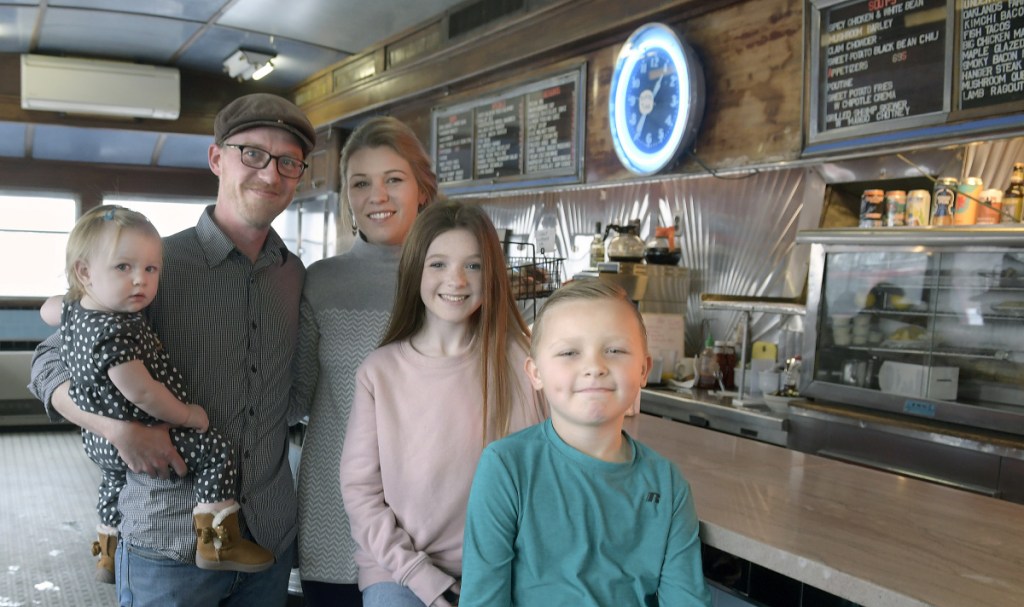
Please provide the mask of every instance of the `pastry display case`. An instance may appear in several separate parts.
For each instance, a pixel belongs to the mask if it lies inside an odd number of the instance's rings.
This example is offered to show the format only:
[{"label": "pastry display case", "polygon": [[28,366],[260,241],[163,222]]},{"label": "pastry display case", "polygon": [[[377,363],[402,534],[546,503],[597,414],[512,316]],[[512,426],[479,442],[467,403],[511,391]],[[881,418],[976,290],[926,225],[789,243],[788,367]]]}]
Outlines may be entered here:
[{"label": "pastry display case", "polygon": [[801,388],[801,393],[810,399],[850,405],[893,414],[1024,436],[1024,227],[1000,226],[805,230],[797,235],[797,243],[811,246]]}]

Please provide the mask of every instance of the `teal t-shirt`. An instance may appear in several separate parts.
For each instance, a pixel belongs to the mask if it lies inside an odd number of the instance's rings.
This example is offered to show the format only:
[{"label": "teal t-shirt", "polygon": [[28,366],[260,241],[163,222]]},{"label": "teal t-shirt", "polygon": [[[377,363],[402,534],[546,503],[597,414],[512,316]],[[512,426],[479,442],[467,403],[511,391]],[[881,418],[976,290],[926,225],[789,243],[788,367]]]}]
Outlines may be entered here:
[{"label": "teal t-shirt", "polygon": [[609,463],[587,456],[563,442],[549,420],[488,445],[480,459],[470,494],[464,543],[461,607],[536,606],[707,606],[712,601],[702,574],[698,521],[688,483],[672,463],[624,433],[634,455],[629,463]]}]

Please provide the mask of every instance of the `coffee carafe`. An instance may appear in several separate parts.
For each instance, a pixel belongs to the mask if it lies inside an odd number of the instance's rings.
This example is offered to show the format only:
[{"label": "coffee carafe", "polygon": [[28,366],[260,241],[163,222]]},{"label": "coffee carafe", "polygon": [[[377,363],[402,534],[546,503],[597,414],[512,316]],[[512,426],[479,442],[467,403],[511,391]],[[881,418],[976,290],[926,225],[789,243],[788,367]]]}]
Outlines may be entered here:
[{"label": "coffee carafe", "polygon": [[605,234],[606,239],[610,232],[616,233],[606,245],[607,254],[610,261],[630,262],[637,263],[642,262],[644,258],[645,245],[639,234],[639,226],[636,222],[625,225],[610,224],[606,227]]}]

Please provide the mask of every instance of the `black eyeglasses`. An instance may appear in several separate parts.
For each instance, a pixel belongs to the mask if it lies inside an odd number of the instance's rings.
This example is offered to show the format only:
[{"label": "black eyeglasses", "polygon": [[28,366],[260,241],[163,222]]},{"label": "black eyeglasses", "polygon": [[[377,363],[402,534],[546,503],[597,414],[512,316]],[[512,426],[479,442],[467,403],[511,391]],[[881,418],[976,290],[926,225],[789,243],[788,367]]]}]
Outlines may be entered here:
[{"label": "black eyeglasses", "polygon": [[281,176],[296,179],[300,177],[308,166],[304,161],[288,156],[276,156],[257,147],[235,144],[224,144],[225,147],[235,148],[239,150],[242,164],[252,169],[262,169],[268,166],[271,160],[276,160],[276,169]]}]

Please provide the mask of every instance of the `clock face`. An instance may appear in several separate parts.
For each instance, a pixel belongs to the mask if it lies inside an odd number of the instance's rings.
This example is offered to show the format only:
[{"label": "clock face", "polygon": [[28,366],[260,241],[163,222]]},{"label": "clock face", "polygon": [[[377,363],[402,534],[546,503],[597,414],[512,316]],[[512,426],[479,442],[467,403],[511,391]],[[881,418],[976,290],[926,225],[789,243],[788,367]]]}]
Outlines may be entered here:
[{"label": "clock face", "polygon": [[625,167],[635,173],[649,175],[657,172],[670,163],[681,149],[689,145],[695,136],[703,109],[703,77],[694,53],[671,29],[661,24],[648,24],[638,29],[627,41],[619,55],[613,74],[609,106],[610,130],[617,154]]}]

